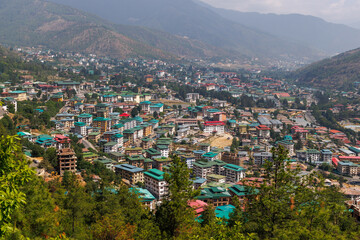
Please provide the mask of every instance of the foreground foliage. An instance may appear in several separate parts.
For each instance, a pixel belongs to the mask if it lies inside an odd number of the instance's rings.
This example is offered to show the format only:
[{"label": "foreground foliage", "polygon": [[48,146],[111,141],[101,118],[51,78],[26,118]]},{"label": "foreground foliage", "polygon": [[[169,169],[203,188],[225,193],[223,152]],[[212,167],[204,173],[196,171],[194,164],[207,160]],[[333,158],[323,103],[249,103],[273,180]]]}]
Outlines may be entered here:
[{"label": "foreground foliage", "polygon": [[195,216],[193,211],[187,207],[188,201],[200,193],[193,190],[191,182],[188,178],[189,171],[186,166],[179,158],[175,157],[165,177],[169,184],[169,193],[155,213],[144,208],[135,192],[118,183],[116,178],[105,168],[99,167],[96,171],[102,180],[94,182],[92,177],[95,170],[89,167],[83,171],[83,181],[76,174],[66,173],[63,177],[46,182],[35,176],[21,153],[18,139],[13,137],[1,137],[0,142],[0,217],[0,239],[159,239],[352,239],[356,239],[359,233],[359,227],[351,217],[344,205],[342,195],[334,188],[325,188],[320,177],[311,174],[304,178],[300,178],[297,171],[287,171],[285,160],[286,152],[282,147],[273,151],[275,161],[266,165],[267,175],[256,196],[248,198],[248,203],[242,203],[234,198],[233,203],[236,208],[228,220],[217,219],[214,213],[214,209],[210,204],[202,217],[202,224],[194,221]]}]

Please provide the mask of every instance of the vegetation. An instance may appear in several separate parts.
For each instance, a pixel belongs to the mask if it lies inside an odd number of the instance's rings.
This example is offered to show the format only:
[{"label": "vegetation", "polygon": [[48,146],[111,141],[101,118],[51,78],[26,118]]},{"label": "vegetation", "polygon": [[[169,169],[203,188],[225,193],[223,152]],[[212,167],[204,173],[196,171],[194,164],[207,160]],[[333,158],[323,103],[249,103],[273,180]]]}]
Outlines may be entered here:
[{"label": "vegetation", "polygon": [[[63,239],[67,237],[74,239],[217,239],[356,239],[359,233],[359,227],[351,217],[344,205],[342,196],[335,187],[325,188],[321,176],[310,175],[304,178],[298,177],[297,170],[287,170],[285,161],[287,152],[281,147],[273,150],[274,162],[266,164],[266,172],[265,183],[260,186],[254,196],[249,195],[245,213],[238,199],[234,198],[233,203],[236,208],[228,221],[215,218],[213,206],[209,205],[201,219],[201,224],[196,222],[193,210],[186,204],[200,193],[193,190],[186,164],[177,157],[173,157],[173,162],[165,176],[168,185],[169,193],[158,208],[155,214],[143,207],[136,192],[123,185],[105,166],[97,165],[92,167],[85,165],[82,174],[85,183],[75,174],[67,172],[62,179],[55,179],[46,183],[35,175],[29,168],[21,153],[18,139],[10,136],[0,138],[0,217],[0,239],[34,239],[53,238]],[[46,158],[51,159],[54,151],[48,149],[45,153]],[[100,177],[100,181],[94,182],[92,177],[94,173]],[[75,140],[72,147],[77,148],[81,147]]]}]

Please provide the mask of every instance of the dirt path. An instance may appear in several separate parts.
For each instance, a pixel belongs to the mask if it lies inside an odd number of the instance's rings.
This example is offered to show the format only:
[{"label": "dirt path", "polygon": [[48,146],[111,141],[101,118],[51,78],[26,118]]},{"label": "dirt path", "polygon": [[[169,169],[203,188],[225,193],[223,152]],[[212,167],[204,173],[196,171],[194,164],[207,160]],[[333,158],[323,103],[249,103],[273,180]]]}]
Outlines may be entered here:
[{"label": "dirt path", "polygon": [[224,134],[223,136],[215,137],[216,138],[211,138],[209,142],[213,147],[223,148],[229,146],[231,146],[232,142],[233,136],[229,134]]}]

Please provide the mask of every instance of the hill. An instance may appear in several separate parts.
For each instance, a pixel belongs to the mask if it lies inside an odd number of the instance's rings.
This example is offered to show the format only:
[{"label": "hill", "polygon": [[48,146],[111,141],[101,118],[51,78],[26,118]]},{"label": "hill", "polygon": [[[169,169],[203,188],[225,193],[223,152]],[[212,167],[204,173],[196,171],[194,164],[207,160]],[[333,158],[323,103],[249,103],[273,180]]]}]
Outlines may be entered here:
[{"label": "hill", "polygon": [[353,50],[349,51],[328,59],[323,60],[319,62],[312,64],[304,68],[300,69],[293,73],[293,77],[296,78],[298,83],[302,85],[309,85],[322,88],[329,89],[351,89],[353,83],[360,80],[360,48]]},{"label": "hill", "polygon": [[138,57],[166,59],[174,59],[178,57],[193,58],[203,58],[222,57],[225,55],[229,57],[237,57],[235,54],[200,42],[162,32],[134,26],[115,25],[93,15],[65,6],[40,0],[0,0],[0,43],[11,45],[30,46],[36,46],[40,45],[57,50],[64,50],[75,51],[119,58]]},{"label": "hill", "polygon": [[319,52],[302,45],[283,40],[266,33],[242,25],[229,20],[219,15],[213,11],[191,0],[154,0],[150,1],[146,0],[105,0],[101,1],[93,0],[51,0],[51,1],[68,5],[97,15],[113,23],[143,26],[201,41],[214,46],[238,52],[253,57],[261,57],[261,58],[309,60],[318,59],[322,56]]},{"label": "hill", "polygon": [[213,8],[209,6],[211,10],[230,20],[244,25],[249,27],[254,28],[285,39],[298,42],[313,48],[319,49],[330,55],[336,54],[360,47],[360,30],[341,24],[336,24],[324,21],[323,19],[311,16],[296,14],[279,15],[275,14],[265,14],[250,12],[242,12],[231,10]]}]

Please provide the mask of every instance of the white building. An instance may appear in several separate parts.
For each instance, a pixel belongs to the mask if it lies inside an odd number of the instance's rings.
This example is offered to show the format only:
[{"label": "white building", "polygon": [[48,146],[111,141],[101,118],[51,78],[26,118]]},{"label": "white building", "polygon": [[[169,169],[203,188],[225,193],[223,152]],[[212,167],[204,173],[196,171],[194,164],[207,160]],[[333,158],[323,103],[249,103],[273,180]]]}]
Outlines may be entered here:
[{"label": "white building", "polygon": [[223,134],[225,131],[225,123],[220,121],[207,121],[209,122],[205,122],[204,127],[205,127],[204,130],[205,133],[212,133]]},{"label": "white building", "polygon": [[82,122],[77,122],[74,124],[75,130],[75,134],[78,134],[82,136],[86,136],[87,135],[87,131],[86,124]]},{"label": "white building", "polygon": [[151,193],[159,200],[166,196],[168,193],[168,189],[167,184],[164,178],[165,173],[157,169],[150,169],[150,170],[144,173],[144,180],[145,188]]}]

